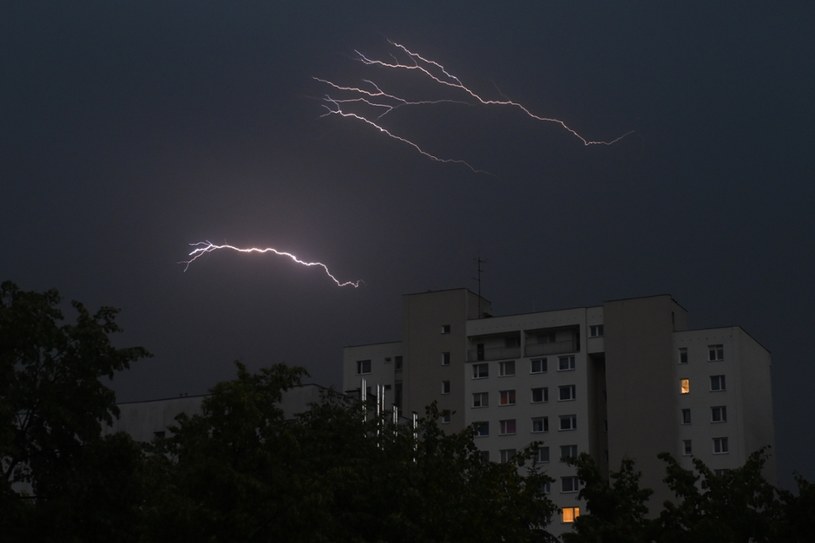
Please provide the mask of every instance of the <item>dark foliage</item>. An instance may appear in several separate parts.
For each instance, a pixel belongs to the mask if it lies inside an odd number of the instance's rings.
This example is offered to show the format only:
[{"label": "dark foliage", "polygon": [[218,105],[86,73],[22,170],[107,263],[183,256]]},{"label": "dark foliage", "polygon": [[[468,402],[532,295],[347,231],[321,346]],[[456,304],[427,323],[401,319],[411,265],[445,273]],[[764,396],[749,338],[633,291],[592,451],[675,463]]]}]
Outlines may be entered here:
[{"label": "dark foliage", "polygon": [[[407,424],[393,424],[364,415],[361,404],[330,392],[321,401],[294,419],[286,420],[275,404],[282,390],[297,383],[303,371],[277,365],[252,376],[238,363],[238,379],[216,386],[199,416],[181,418],[173,436],[158,444],[152,461],[168,479],[151,525],[157,528],[150,538],[157,540],[199,539],[225,541],[493,541],[506,537],[513,541],[539,541],[548,537],[544,530],[555,507],[541,492],[548,477],[531,467],[529,473],[519,473],[517,464],[496,464],[483,460],[473,442],[471,431],[450,435],[443,433],[436,422],[439,414],[432,406],[415,431]],[[522,465],[529,455],[517,458]]]},{"label": "dark foliage", "polygon": [[129,367],[130,363],[149,354],[142,348],[115,348],[108,337],[120,330],[115,321],[117,310],[104,306],[93,314],[78,301],[71,304],[76,316],[74,322],[66,323],[61,308],[61,298],[54,289],[42,293],[23,291],[9,281],[0,285],[0,461],[0,498],[4,509],[13,514],[3,516],[0,527],[7,534],[29,540],[74,540],[92,541],[96,538],[126,540],[117,536],[123,527],[114,525],[119,513],[127,510],[131,487],[122,481],[141,465],[141,452],[127,436],[102,437],[102,425],[111,423],[118,412],[114,394],[101,380]]},{"label": "dark foliage", "polygon": [[583,485],[579,497],[586,500],[589,514],[582,515],[575,520],[573,532],[564,534],[563,539],[565,543],[602,542],[607,543],[633,543],[650,541],[650,523],[647,517],[648,512],[647,503],[652,491],[648,489],[640,489],[639,482],[641,474],[636,471],[632,460],[626,458],[622,463],[619,471],[610,473],[610,480],[605,479],[593,458],[583,452],[577,459],[570,460],[571,464],[577,467],[577,474]]},{"label": "dark foliage", "polygon": [[[118,331],[115,309],[104,307],[93,313],[74,301],[75,322],[65,324],[57,291],[27,292],[8,282],[0,285],[0,530],[3,541],[60,541],[365,542],[552,541],[546,529],[556,509],[543,491],[551,480],[533,461],[536,444],[518,454],[514,462],[497,464],[485,460],[475,445],[472,430],[448,435],[437,424],[441,413],[432,405],[415,428],[408,422],[374,417],[361,402],[331,392],[295,418],[286,417],[280,407],[283,392],[299,384],[306,371],[277,364],[253,374],[238,362],[236,379],[215,385],[198,415],[179,417],[170,435],[146,446],[122,434],[106,435],[103,429],[117,415],[114,394],[102,381],[149,353],[140,348],[115,348],[109,338]],[[592,458],[584,453],[572,461],[583,484],[580,494],[587,506],[563,539],[566,543],[615,542],[805,542],[815,533],[815,485],[797,476],[797,493],[776,490],[761,475],[769,451],[761,449],[740,468],[716,474],[696,458],[689,470],[667,453],[660,456],[666,463],[666,483],[676,496],[655,516],[646,509],[651,490],[641,488],[633,460],[626,460],[606,478]]]}]

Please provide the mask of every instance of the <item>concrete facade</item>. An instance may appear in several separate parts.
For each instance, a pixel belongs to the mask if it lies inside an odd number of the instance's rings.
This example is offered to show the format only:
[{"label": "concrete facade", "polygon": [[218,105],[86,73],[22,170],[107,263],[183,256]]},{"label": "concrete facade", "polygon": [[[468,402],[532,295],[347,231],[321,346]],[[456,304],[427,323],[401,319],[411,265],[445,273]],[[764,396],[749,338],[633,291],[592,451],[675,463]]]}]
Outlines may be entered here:
[{"label": "concrete facade", "polygon": [[660,452],[677,452],[677,383],[674,378],[673,334],[675,330],[684,330],[687,325],[687,312],[668,295],[607,302],[604,306],[605,360],[608,433],[608,461],[612,469],[619,466],[623,458],[634,458],[643,474],[642,481],[643,486],[653,489],[652,503],[661,504],[669,497],[668,490],[662,482],[664,475],[664,464],[656,457]]},{"label": "concrete facade", "polygon": [[[744,463],[751,453],[774,442],[774,427],[772,418],[771,362],[769,353],[740,327],[721,328],[687,331],[676,334],[675,395],[679,400],[679,432],[681,463],[686,467],[691,467],[691,457],[699,458],[713,470],[727,469]],[[775,478],[775,463],[770,461],[765,476],[772,482]],[[689,390],[683,391],[680,384],[684,378],[688,380]]]},{"label": "concrete facade", "polygon": [[402,403],[403,373],[402,367],[403,353],[403,346],[401,342],[389,342],[371,345],[345,347],[343,355],[343,383],[349,386],[344,391],[359,397],[361,382],[365,380],[368,397],[372,397],[376,392],[374,385],[384,386],[384,405],[395,405],[401,407]]},{"label": "concrete facade", "polygon": [[411,362],[404,365],[404,387],[405,409],[424,415],[424,408],[436,401],[440,410],[448,412],[448,417],[443,420],[450,431],[460,431],[467,424],[463,408],[465,393],[463,382],[465,369],[467,342],[466,324],[471,319],[477,319],[479,315],[489,311],[489,303],[465,288],[435,292],[404,295],[403,300],[403,346],[405,359]]},{"label": "concrete facade", "polygon": [[[689,468],[693,454],[715,470],[739,467],[751,452],[774,443],[769,353],[739,327],[689,331],[687,311],[668,295],[609,301],[597,306],[503,316],[490,316],[490,304],[464,288],[404,296],[403,341],[387,344],[391,352],[402,352],[403,410],[424,414],[424,407],[432,402],[454,413],[440,422],[451,432],[470,425],[477,429],[476,444],[493,461],[505,461],[532,442],[542,442],[539,460],[554,481],[549,496],[562,509],[561,524],[554,522],[553,533],[566,530],[575,507],[581,508],[575,470],[562,461],[562,456],[588,451],[605,471],[617,469],[624,458],[632,458],[643,473],[642,485],[655,491],[651,501],[656,510],[670,494],[663,482],[665,467],[656,455],[668,451]],[[358,389],[357,361],[382,354],[382,343],[345,349],[343,390]],[[388,375],[383,362],[383,383],[395,382],[395,375]],[[766,475],[773,483],[775,468],[769,464]],[[382,373],[372,368],[371,376]]]}]

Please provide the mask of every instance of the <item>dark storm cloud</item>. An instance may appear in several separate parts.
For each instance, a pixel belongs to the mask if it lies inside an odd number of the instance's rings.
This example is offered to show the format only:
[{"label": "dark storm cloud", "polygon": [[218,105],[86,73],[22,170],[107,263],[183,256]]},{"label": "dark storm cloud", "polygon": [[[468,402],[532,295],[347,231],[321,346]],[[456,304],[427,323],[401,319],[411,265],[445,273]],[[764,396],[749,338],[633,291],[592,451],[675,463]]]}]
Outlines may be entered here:
[{"label": "dark storm cloud", "polygon": [[[0,110],[2,202],[0,276],[32,289],[56,288],[87,303],[120,305],[127,342],[143,344],[157,355],[116,380],[121,400],[203,391],[232,372],[231,359],[241,358],[253,367],[280,361],[307,366],[316,381],[337,384],[342,345],[398,338],[401,292],[474,285],[474,256],[487,257],[483,291],[501,314],[600,302],[607,299],[669,291],[689,310],[694,327],[739,323],[773,352],[779,465],[815,478],[809,452],[815,437],[801,434],[813,405],[807,386],[815,377],[813,365],[807,363],[812,318],[815,226],[811,127],[815,121],[812,29],[815,17],[809,4],[774,6],[740,2],[616,5],[556,2],[407,4],[356,3],[344,9],[328,3],[234,2],[42,2],[7,5],[0,23]],[[546,115],[559,117],[592,138],[612,138],[631,129],[637,132],[613,147],[587,148],[558,128],[535,123],[515,112],[473,107],[394,112],[391,122],[437,152],[476,161],[497,179],[431,162],[360,124],[320,118],[322,89],[311,76],[357,82],[363,71],[353,60],[354,48],[387,56],[386,38],[393,38],[445,63],[484,95],[511,97]],[[274,247],[327,263],[337,276],[366,279],[364,289],[338,289],[317,270],[307,270],[283,260],[212,253],[183,273],[187,243],[203,240]]]}]

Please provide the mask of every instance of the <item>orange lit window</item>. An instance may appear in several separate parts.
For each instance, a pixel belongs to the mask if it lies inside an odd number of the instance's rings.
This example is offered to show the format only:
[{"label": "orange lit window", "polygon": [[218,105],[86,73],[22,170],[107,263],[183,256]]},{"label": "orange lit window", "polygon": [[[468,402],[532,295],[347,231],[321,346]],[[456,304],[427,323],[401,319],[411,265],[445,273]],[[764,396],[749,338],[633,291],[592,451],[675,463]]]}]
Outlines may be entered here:
[{"label": "orange lit window", "polygon": [[566,507],[562,509],[562,523],[573,523],[576,518],[580,516],[580,511],[579,507]]},{"label": "orange lit window", "polygon": [[689,379],[685,378],[680,380],[680,388],[681,394],[688,394],[690,391],[690,384]]}]

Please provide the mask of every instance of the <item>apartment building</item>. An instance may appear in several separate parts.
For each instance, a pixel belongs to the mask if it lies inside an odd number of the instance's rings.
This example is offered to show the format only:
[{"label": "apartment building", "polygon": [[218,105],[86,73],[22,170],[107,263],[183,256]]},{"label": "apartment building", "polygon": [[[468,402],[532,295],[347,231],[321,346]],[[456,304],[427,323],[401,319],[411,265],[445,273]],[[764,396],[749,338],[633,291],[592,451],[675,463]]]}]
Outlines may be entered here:
[{"label": "apartment building", "polygon": [[[403,410],[424,413],[424,407],[434,401],[449,413],[440,421],[450,432],[473,426],[477,445],[492,461],[505,461],[532,442],[540,442],[537,459],[554,481],[548,491],[561,512],[552,532],[565,531],[584,506],[578,499],[579,485],[575,470],[563,461],[582,452],[590,452],[605,471],[618,468],[623,458],[633,458],[643,474],[642,485],[655,490],[652,502],[658,508],[670,495],[662,480],[666,471],[657,454],[670,451],[687,468],[695,456],[717,471],[740,466],[751,452],[774,443],[769,353],[740,327],[689,330],[687,311],[668,295],[609,301],[596,306],[493,317],[490,303],[465,288],[405,295],[402,341],[349,347],[344,350],[343,390],[357,392],[364,377],[367,386],[385,386],[386,399]],[[768,465],[768,479],[774,480],[774,468]]]}]

